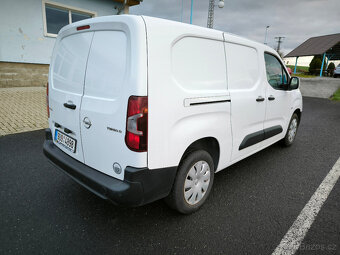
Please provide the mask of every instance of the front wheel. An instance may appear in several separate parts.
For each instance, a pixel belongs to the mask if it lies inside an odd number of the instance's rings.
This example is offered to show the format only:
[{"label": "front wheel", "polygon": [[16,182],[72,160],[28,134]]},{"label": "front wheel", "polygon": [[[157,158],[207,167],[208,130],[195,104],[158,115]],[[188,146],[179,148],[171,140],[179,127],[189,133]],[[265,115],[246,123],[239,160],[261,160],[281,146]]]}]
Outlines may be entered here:
[{"label": "front wheel", "polygon": [[288,146],[292,145],[293,141],[294,142],[296,135],[299,123],[299,118],[297,114],[295,113],[294,113],[290,121],[286,135],[283,140],[283,145]]},{"label": "front wheel", "polygon": [[214,178],[214,164],[211,155],[204,150],[199,150],[190,153],[183,159],[179,166],[177,174],[171,193],[165,200],[170,207],[184,214],[189,214],[198,210],[204,203],[210,193]]}]

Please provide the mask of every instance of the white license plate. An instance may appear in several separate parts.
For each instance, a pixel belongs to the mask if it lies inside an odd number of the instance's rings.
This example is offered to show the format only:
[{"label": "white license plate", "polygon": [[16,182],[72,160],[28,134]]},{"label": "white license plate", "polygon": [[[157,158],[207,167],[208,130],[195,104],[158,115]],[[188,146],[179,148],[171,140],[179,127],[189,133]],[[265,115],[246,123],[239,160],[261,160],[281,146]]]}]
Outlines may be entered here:
[{"label": "white license plate", "polygon": [[54,138],[56,142],[62,145],[69,150],[73,152],[75,152],[76,148],[76,140],[72,138],[67,135],[56,129]]}]

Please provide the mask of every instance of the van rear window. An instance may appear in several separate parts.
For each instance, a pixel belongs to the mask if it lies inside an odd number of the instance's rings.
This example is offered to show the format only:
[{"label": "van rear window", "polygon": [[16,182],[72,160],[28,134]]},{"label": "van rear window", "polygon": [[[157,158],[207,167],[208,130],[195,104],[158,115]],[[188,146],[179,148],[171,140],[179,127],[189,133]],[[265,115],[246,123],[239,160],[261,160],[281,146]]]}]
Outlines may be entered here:
[{"label": "van rear window", "polygon": [[86,33],[80,33],[68,36],[64,38],[57,44],[54,54],[52,65],[52,84],[55,89],[57,89],[77,94],[82,94],[83,92],[84,81],[87,59],[92,38],[93,32],[88,32]]},{"label": "van rear window", "polygon": [[84,94],[88,96],[111,99],[120,94],[122,86],[124,85],[126,75],[127,55],[127,38],[124,32],[120,31],[96,31],[94,35],[89,56],[86,74],[85,89]]}]

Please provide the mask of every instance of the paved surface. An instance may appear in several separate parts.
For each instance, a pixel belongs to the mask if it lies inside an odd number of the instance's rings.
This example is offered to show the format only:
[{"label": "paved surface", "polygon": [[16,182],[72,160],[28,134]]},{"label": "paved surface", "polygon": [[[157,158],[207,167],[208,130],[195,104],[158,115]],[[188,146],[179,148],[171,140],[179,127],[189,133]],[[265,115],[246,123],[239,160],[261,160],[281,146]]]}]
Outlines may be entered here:
[{"label": "paved surface", "polygon": [[48,127],[46,107],[46,88],[42,87],[30,87],[28,88],[0,88],[0,136],[9,134],[41,129]]},{"label": "paved surface", "polygon": [[314,78],[300,78],[301,86],[300,84],[300,89],[303,96],[322,98],[329,98],[333,95],[336,90],[340,88],[340,79],[336,78],[326,77],[318,77]]},{"label": "paved surface", "polygon": [[[322,99],[304,98],[304,112],[296,141],[292,147],[284,148],[276,144],[240,162],[217,174],[212,192],[205,206],[194,215],[182,216],[171,210],[161,201],[137,208],[119,208],[97,197],[80,186],[48,163],[42,154],[43,132],[37,131],[0,137],[0,254],[64,253],[71,254],[265,254],[271,254],[284,236],[322,181],[340,156],[340,103]],[[297,254],[340,254],[340,183],[338,182],[329,196],[304,240]]]}]

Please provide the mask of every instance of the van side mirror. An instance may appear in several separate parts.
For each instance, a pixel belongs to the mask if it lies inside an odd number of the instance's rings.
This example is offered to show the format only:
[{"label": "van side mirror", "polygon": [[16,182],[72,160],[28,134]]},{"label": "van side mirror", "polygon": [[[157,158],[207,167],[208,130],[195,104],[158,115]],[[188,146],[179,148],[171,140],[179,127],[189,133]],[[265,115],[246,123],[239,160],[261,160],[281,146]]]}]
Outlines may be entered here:
[{"label": "van side mirror", "polygon": [[289,90],[293,90],[298,88],[299,86],[299,84],[300,82],[298,77],[291,77],[289,84]]}]

